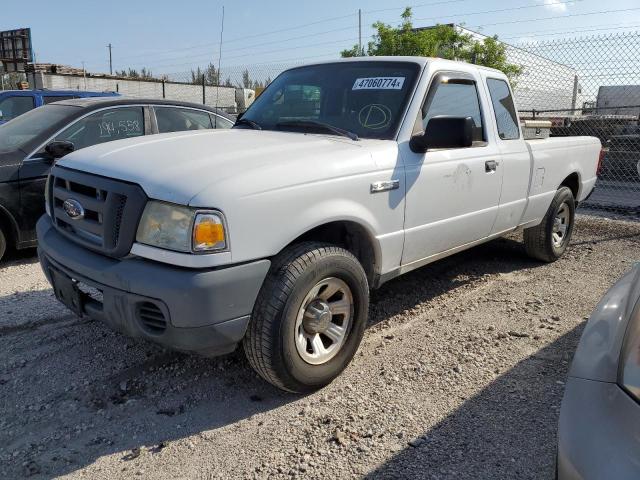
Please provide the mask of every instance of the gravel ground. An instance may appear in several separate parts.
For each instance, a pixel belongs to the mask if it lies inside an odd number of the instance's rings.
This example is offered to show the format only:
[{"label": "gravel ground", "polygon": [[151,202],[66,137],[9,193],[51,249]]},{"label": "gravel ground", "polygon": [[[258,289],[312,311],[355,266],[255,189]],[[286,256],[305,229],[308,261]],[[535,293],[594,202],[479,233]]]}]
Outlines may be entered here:
[{"label": "gravel ground", "polygon": [[547,266],[527,259],[517,236],[487,244],[424,268],[393,281],[373,293],[369,328],[354,362],[332,385],[312,395],[298,396],[279,392],[253,374],[240,351],[214,361],[167,351],[146,342],[126,338],[95,322],[73,317],[55,302],[32,252],[15,257],[0,268],[0,478],[187,478],[204,479],[227,478],[474,478],[552,478],[557,420],[567,369],[585,321],[603,293],[640,255],[640,223],[613,221],[580,216],[570,252],[559,262]]}]

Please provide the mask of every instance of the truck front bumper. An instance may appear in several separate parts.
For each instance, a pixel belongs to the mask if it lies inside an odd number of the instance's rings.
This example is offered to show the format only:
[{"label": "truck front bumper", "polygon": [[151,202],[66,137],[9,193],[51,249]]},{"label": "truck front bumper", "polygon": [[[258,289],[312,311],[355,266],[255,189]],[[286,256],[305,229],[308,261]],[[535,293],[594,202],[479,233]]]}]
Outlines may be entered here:
[{"label": "truck front bumper", "polygon": [[38,222],[38,255],[44,272],[59,297],[61,279],[71,279],[79,300],[75,312],[105,323],[116,330],[133,337],[142,337],[173,349],[198,353],[208,357],[232,352],[244,336],[256,298],[270,266],[269,259],[224,268],[206,269],[188,269],[155,262],[136,257],[115,259],[92,252],[67,239],[55,230],[49,217],[45,215]]}]

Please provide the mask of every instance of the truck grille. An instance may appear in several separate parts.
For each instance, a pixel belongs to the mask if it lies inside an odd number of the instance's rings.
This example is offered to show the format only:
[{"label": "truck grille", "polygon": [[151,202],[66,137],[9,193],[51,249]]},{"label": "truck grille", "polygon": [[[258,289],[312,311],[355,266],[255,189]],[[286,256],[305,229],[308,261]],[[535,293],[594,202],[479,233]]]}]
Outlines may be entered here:
[{"label": "truck grille", "polygon": [[77,171],[55,165],[51,170],[48,195],[51,207],[54,225],[65,236],[87,248],[112,257],[121,257],[128,254],[134,241],[139,220],[147,200],[143,190],[137,185]]}]

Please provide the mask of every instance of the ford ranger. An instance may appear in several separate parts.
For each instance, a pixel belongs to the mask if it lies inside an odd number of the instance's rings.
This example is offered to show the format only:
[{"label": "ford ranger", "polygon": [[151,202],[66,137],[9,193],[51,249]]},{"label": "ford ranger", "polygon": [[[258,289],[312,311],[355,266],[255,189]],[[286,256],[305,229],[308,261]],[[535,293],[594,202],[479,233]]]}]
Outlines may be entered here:
[{"label": "ford ranger", "polygon": [[141,337],[175,349],[211,356],[231,352],[241,343],[250,363],[264,379],[287,391],[306,392],[327,385],[347,366],[357,350],[367,323],[370,290],[404,273],[521,228],[527,253],[542,262],[552,262],[563,255],[571,239],[576,206],[594,189],[601,145],[597,138],[577,137],[524,140],[508,79],[499,71],[469,64],[421,57],[377,57],[342,60],[293,68],[278,76],[230,130],[167,134],[123,140],[80,150],[64,157],[51,170],[46,191],[47,212],[37,224],[40,261],[58,299],[76,313],[100,320],[128,335]]}]

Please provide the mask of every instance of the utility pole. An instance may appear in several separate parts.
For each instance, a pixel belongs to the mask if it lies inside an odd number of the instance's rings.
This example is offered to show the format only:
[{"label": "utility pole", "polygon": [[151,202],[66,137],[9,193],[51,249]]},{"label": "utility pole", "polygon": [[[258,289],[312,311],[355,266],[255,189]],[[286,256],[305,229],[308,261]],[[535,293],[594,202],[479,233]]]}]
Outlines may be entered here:
[{"label": "utility pole", "polygon": [[87,90],[86,77],[85,61],[82,61],[83,73],[84,90]]},{"label": "utility pole", "polygon": [[112,45],[110,42],[107,46],[107,47],[109,51],[109,61],[110,75],[113,75],[112,60]]},{"label": "utility pole", "polygon": [[358,11],[359,35],[359,49],[358,56],[363,56],[362,43],[362,15],[361,17],[362,12],[360,8]]}]

